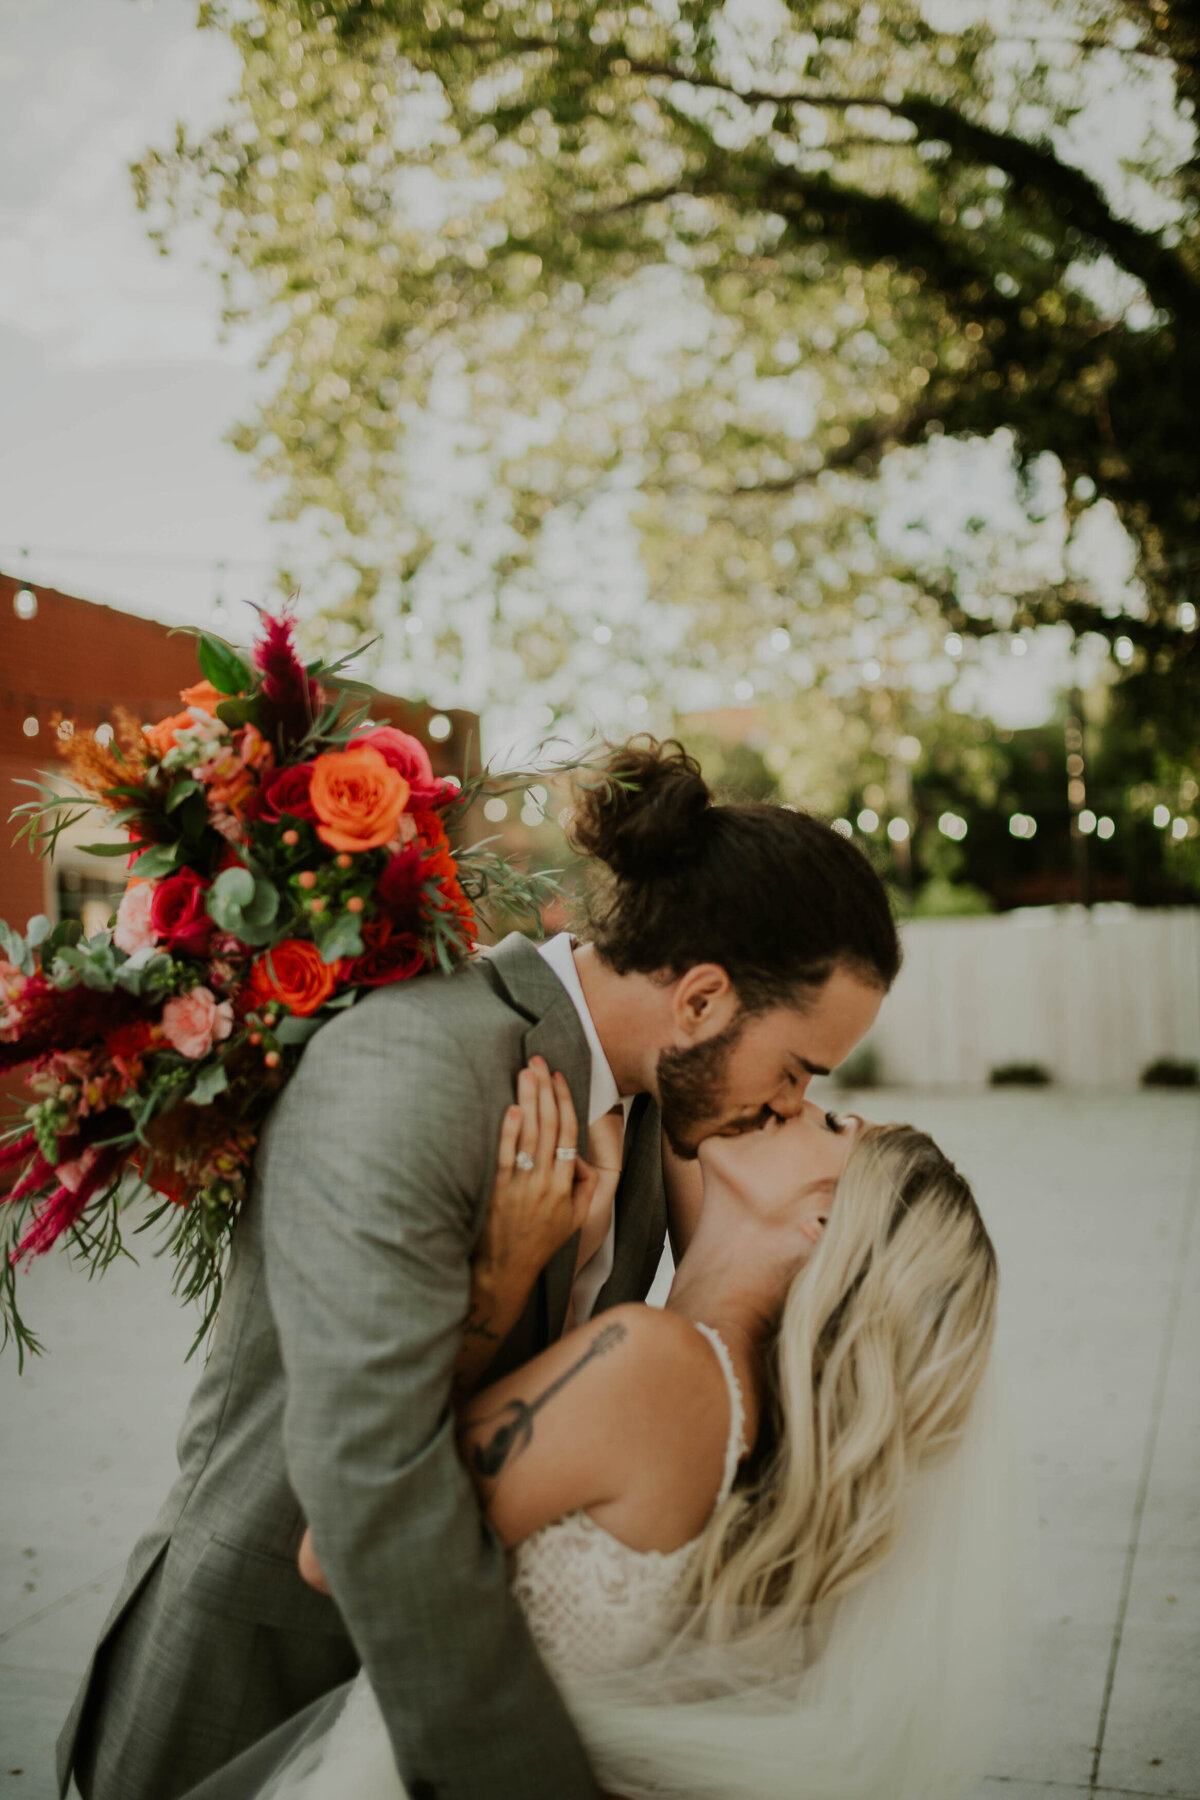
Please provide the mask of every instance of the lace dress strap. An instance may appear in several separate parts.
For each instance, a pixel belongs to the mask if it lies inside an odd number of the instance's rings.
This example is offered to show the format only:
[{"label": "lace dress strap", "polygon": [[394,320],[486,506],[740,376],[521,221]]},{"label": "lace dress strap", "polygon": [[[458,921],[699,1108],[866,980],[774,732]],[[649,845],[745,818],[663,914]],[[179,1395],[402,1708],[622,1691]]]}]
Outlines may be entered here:
[{"label": "lace dress strap", "polygon": [[711,1344],[717,1356],[728,1387],[730,1402],[730,1425],[727,1443],[723,1478],[715,1506],[721,1506],[731,1493],[739,1464],[750,1448],[745,1441],[745,1406],[742,1388],[729,1351],[719,1332],[715,1328],[697,1321],[697,1328]]}]

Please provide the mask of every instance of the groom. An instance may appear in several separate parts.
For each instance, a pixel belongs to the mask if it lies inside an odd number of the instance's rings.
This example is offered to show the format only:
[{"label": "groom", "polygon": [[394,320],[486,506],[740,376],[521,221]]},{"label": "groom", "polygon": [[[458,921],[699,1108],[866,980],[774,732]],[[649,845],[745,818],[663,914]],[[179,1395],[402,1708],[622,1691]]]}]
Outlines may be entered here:
[{"label": "groom", "polygon": [[[610,1238],[575,1278],[576,1239],[553,1256],[490,1373],[516,1368],[561,1333],[574,1285],[575,1317],[646,1295],[664,1246],[661,1129],[685,1156],[711,1131],[745,1129],[800,1108],[809,1078],[838,1064],[869,1027],[900,960],[883,886],[857,851],[820,822],[779,807],[713,805],[696,767],[675,745],[619,752],[620,782],[583,800],[578,837],[613,872],[585,946],[562,936],[541,947],[515,935],[447,978],[433,975],[375,992],[312,1039],[264,1134],[257,1188],[241,1219],[212,1351],[182,1425],[179,1480],[135,1551],[58,1747],[63,1794],[73,1771],[84,1800],[173,1800],[207,1777],[205,1799],[248,1800],[282,1748],[327,1716],[362,1663],[371,1678],[411,1800],[596,1800],[596,1788],[575,1733],[507,1587],[504,1557],[457,1459],[448,1393],[468,1303],[470,1260],[492,1183],[499,1126],[520,1069],[535,1055],[565,1074],[581,1126],[623,1101],[628,1124]],[[295,1558],[308,1521],[334,1598],[304,1585]]]}]

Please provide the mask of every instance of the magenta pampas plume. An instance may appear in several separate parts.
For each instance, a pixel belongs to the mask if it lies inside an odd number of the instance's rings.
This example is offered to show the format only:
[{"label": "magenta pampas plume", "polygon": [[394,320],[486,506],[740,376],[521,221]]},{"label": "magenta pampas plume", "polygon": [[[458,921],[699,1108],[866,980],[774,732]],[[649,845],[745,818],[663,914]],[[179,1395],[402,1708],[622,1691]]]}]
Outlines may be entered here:
[{"label": "magenta pampas plume", "polygon": [[111,1151],[101,1155],[74,1192],[65,1185],[59,1187],[44,1203],[15,1249],[10,1254],[10,1263],[15,1266],[19,1260],[44,1254],[67,1231],[76,1224],[89,1203],[107,1183],[116,1167],[117,1159]]},{"label": "magenta pampas plume", "polygon": [[323,694],[318,684],[307,674],[294,649],[295,619],[287,612],[277,615],[263,614],[263,631],[254,648],[255,664],[264,678],[260,694],[270,712],[269,725],[279,725],[289,740],[303,738],[323,704]]},{"label": "magenta pampas plume", "polygon": [[8,1194],[0,1197],[0,1201],[17,1201],[36,1195],[44,1186],[53,1173],[54,1166],[38,1151],[31,1166]]},{"label": "magenta pampas plume", "polygon": [[23,1161],[36,1147],[36,1134],[32,1129],[6,1145],[0,1146],[0,1170],[10,1168]]}]

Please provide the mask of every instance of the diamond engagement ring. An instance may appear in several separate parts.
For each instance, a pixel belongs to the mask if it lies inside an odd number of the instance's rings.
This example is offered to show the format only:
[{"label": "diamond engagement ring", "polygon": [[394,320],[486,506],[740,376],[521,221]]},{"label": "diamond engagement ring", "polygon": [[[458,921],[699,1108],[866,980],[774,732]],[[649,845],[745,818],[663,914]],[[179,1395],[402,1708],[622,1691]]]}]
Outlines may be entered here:
[{"label": "diamond engagement ring", "polygon": [[573,1162],[577,1155],[577,1147],[560,1146],[556,1148],[555,1154],[556,1160],[566,1162],[568,1161]]},{"label": "diamond engagement ring", "polygon": [[518,1151],[515,1157],[515,1167],[522,1172],[531,1172],[535,1167],[535,1157],[526,1151]]}]

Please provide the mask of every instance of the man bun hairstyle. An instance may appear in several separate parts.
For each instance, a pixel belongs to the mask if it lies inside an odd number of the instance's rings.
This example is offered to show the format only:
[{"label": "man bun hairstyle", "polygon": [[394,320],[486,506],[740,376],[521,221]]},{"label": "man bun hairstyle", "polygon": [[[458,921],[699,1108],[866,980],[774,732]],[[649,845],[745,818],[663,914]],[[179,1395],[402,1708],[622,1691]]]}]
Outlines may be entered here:
[{"label": "man bun hairstyle", "polygon": [[584,901],[587,934],[604,960],[619,973],[682,973],[699,963],[713,962],[726,969],[744,1007],[753,1012],[793,1000],[822,984],[839,964],[886,992],[901,965],[899,940],[883,884],[862,853],[824,821],[802,811],[767,803],[718,803],[697,763],[678,741],[642,737],[614,749],[603,769],[578,790],[570,837],[594,866]]}]

